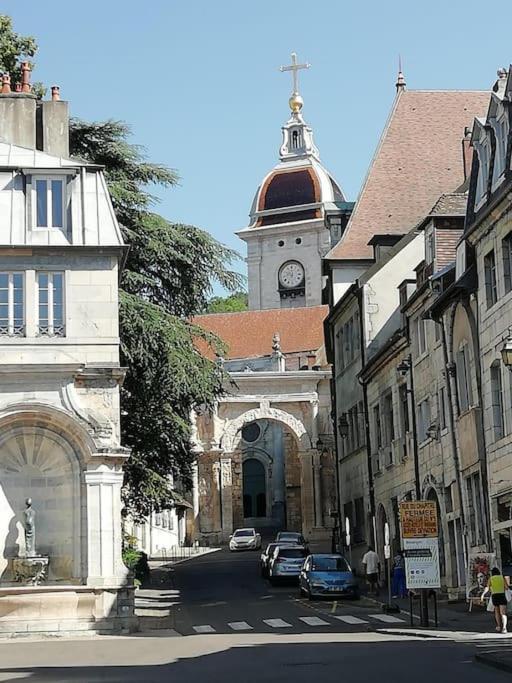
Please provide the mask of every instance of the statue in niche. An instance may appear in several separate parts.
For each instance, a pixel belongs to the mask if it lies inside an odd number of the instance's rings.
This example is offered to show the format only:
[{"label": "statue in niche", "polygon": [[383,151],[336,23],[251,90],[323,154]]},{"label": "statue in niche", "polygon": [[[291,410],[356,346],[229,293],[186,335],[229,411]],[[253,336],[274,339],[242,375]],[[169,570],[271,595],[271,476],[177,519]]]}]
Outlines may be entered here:
[{"label": "statue in niche", "polygon": [[32,506],[32,498],[26,498],[26,508],[24,512],[25,524],[24,523],[25,533],[26,557],[32,557],[36,556],[35,543],[35,512]]}]

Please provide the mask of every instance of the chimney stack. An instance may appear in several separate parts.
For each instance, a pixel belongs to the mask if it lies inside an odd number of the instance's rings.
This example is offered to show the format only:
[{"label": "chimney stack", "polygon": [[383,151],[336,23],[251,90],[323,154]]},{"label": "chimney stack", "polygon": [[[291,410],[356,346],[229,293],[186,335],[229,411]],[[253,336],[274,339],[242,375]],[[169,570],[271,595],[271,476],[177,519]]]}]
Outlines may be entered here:
[{"label": "chimney stack", "polygon": [[10,74],[6,73],[5,72],[2,76],[2,83],[1,94],[7,94],[11,92],[10,78]]},{"label": "chimney stack", "polygon": [[30,78],[31,70],[30,66],[28,62],[23,62],[21,66],[22,75],[21,88],[21,92],[27,94],[31,93],[31,89]]},{"label": "chimney stack", "polygon": [[55,85],[51,87],[51,97],[52,101],[59,101],[60,99],[60,87]]}]

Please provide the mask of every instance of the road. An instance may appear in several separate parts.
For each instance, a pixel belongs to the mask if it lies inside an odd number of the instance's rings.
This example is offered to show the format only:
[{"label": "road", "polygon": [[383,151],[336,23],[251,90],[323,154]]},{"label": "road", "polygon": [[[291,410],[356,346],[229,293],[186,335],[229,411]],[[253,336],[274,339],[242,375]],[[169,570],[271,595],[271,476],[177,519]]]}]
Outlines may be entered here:
[{"label": "road", "polygon": [[317,677],[320,683],[362,683],[371,680],[398,683],[429,683],[433,681],[462,680],[466,683],[483,683],[509,680],[509,675],[474,663],[473,656],[481,645],[469,642],[419,638],[382,632],[387,626],[407,629],[407,621],[386,623],[379,612],[369,604],[316,602],[299,599],[297,586],[272,587],[259,577],[258,553],[231,554],[221,551],[177,565],[171,570],[172,585],[163,586],[158,595],[148,595],[144,601],[156,608],[173,603],[176,632],[162,631],[123,637],[100,637],[61,641],[49,640],[0,642],[0,681],[25,681],[47,683],[159,683],[172,681],[187,683],[224,683],[231,680],[243,683],[306,683]]}]

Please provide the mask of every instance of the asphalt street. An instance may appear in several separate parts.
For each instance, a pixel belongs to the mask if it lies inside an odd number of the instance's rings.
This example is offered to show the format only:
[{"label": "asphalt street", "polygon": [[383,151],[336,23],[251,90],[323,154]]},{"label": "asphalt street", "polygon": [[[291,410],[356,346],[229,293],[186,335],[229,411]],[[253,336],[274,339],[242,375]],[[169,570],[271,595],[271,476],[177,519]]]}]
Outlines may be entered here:
[{"label": "asphalt street", "polygon": [[365,602],[309,602],[299,597],[297,585],[271,586],[259,576],[258,553],[231,554],[221,551],[170,567],[162,574],[167,580],[160,590],[149,593],[140,601],[153,606],[153,612],[170,611],[174,616],[174,630],[155,631],[122,637],[88,637],[72,640],[45,639],[0,641],[0,681],[25,681],[47,683],[157,683],[173,681],[188,683],[224,683],[231,680],[246,683],[309,682],[314,678],[323,683],[363,683],[371,680],[398,683],[462,680],[466,683],[510,680],[508,674],[474,662],[474,655],[482,648],[510,647],[510,641],[471,642],[465,635],[458,639],[438,640],[382,631],[392,626],[407,632],[406,617],[397,615],[403,622],[385,622],[377,607]]}]

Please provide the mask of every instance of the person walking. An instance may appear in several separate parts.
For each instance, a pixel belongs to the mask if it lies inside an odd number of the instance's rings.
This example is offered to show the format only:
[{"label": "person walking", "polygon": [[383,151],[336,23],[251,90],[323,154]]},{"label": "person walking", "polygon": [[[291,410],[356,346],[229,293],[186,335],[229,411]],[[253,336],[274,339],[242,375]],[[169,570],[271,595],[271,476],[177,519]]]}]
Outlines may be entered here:
[{"label": "person walking", "polygon": [[503,576],[498,568],[494,567],[491,572],[487,585],[482,594],[481,599],[482,605],[487,592],[491,593],[490,599],[494,608],[494,612],[496,624],[496,632],[507,633],[507,602],[506,591],[509,591],[510,589],[507,579]]},{"label": "person walking", "polygon": [[393,565],[392,586],[393,598],[403,598],[407,597],[405,574],[405,566],[403,554],[402,550],[398,550],[394,558]]},{"label": "person walking", "polygon": [[380,561],[378,556],[372,546],[368,546],[368,550],[362,558],[362,562],[369,587],[369,593],[378,596],[379,592],[379,582],[378,584],[380,569]]}]

